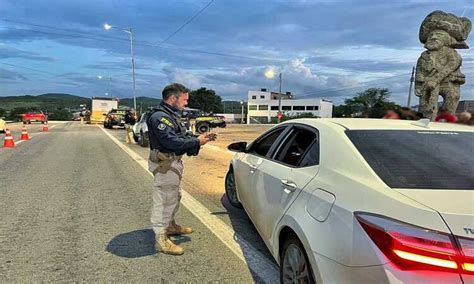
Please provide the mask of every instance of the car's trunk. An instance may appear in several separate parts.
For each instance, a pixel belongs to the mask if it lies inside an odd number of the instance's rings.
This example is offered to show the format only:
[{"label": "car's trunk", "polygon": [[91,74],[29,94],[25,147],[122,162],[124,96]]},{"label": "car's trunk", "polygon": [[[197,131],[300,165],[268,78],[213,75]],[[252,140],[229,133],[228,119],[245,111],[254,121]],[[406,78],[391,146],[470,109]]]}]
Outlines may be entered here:
[{"label": "car's trunk", "polygon": [[395,189],[400,193],[414,200],[439,212],[454,235],[465,237],[474,238],[474,190],[448,190],[410,189]]}]

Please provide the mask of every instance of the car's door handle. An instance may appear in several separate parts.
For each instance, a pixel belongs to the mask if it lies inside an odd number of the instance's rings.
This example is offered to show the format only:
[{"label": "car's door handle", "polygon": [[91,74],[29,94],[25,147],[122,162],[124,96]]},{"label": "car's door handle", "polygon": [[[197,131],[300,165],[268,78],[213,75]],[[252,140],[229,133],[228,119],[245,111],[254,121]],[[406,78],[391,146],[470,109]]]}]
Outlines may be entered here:
[{"label": "car's door handle", "polygon": [[283,187],[287,190],[291,192],[293,192],[297,189],[297,185],[294,182],[287,180],[282,179],[281,182]]},{"label": "car's door handle", "polygon": [[250,165],[250,173],[254,173],[257,168],[258,167],[254,165]]}]

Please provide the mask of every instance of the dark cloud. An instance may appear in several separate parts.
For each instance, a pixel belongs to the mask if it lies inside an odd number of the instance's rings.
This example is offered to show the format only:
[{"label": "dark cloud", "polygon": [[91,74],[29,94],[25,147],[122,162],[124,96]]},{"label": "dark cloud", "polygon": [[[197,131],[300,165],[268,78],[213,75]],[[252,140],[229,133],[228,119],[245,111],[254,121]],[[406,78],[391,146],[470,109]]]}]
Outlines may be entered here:
[{"label": "dark cloud", "polygon": [[21,81],[25,81],[29,80],[28,78],[23,75],[19,72],[8,70],[9,69],[0,68],[0,80],[4,81],[2,82],[6,82],[8,81],[12,83],[15,82]]},{"label": "dark cloud", "polygon": [[55,58],[40,55],[39,53],[26,51],[0,44],[0,59],[17,58],[21,59],[34,60],[38,61],[53,62],[57,60]]}]

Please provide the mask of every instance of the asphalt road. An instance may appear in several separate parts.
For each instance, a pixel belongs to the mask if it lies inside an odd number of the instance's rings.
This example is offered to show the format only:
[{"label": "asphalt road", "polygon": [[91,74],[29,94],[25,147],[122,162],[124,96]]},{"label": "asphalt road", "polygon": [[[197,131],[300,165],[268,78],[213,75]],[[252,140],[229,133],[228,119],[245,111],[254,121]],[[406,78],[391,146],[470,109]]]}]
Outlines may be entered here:
[{"label": "asphalt road", "polygon": [[[0,148],[0,282],[79,281],[136,282],[140,281],[167,282],[225,282],[234,283],[271,282],[278,276],[262,272],[260,263],[272,262],[268,252],[244,212],[229,207],[217,188],[224,178],[215,177],[216,182],[209,184],[209,189],[195,178],[203,173],[202,162],[216,154],[215,148],[203,149],[202,157],[186,160],[183,188],[210,212],[210,221],[204,225],[202,216],[181,206],[177,218],[178,222],[193,226],[196,232],[189,236],[174,239],[185,248],[184,256],[170,256],[154,252],[154,236],[149,224],[152,178],[150,174],[122,149],[101,129],[94,125],[82,125],[71,123],[50,124],[50,131],[46,133],[34,130],[30,131],[32,139],[24,142],[11,149]],[[233,233],[243,252],[243,257],[237,253],[231,244],[224,242],[221,234],[209,224],[214,224],[213,218],[220,220],[227,231]],[[127,148],[146,159],[149,150],[133,144]],[[105,130],[110,134],[124,141],[124,130]],[[216,168],[228,158],[222,154],[216,160]]]}]

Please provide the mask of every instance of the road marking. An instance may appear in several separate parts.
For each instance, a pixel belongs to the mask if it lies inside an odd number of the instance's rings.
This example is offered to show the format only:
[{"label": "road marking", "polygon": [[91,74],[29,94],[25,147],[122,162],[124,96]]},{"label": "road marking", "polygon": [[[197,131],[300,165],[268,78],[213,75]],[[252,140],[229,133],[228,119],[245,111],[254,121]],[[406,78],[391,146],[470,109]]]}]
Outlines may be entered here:
[{"label": "road marking", "polygon": [[[279,271],[277,266],[256,249],[224,222],[214,215],[204,206],[187,192],[182,188],[182,197],[181,204],[184,206],[194,215],[213,233],[238,257],[247,264],[250,269],[263,281],[269,283],[277,283],[280,281],[279,276]],[[97,125],[106,135],[152,176],[154,175],[148,169],[148,161],[125,145],[109,133],[102,127]]]}]

